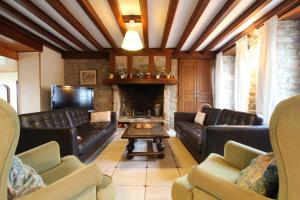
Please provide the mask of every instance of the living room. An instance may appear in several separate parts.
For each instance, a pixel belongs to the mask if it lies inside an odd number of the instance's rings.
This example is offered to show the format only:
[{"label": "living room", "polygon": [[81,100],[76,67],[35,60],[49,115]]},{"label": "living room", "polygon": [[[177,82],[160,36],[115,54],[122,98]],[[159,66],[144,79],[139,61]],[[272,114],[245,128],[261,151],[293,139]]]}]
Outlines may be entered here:
[{"label": "living room", "polygon": [[0,143],[1,157],[1,171],[0,199],[122,199],[127,200],[257,199],[300,199],[298,169],[300,96],[300,0],[294,0],[55,0],[2,0],[0,4],[0,121],[2,139]]}]

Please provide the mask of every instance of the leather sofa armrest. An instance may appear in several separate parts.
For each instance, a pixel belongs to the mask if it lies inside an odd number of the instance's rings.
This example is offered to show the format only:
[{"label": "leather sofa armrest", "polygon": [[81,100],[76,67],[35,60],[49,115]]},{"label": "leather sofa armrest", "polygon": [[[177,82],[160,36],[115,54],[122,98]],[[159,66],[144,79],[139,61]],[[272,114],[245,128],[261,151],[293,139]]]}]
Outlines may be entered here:
[{"label": "leather sofa armrest", "polygon": [[17,155],[22,161],[25,164],[30,166],[34,169],[40,174],[61,163],[60,153],[59,146],[57,142],[53,141],[37,147]]},{"label": "leather sofa armrest", "polygon": [[174,119],[175,123],[177,121],[185,121],[192,122],[193,124],[196,114],[197,113],[186,112],[175,112],[174,115]]},{"label": "leather sofa armrest", "polygon": [[111,112],[111,121],[112,123],[116,123],[117,121],[117,113],[115,112]]},{"label": "leather sofa armrest", "polygon": [[51,200],[55,199],[59,200],[66,199],[73,199],[83,192],[93,187],[96,189],[97,185],[101,184],[102,180],[102,174],[100,168],[95,164],[91,164],[81,168],[69,175],[45,187],[21,197],[20,200],[29,200],[36,199]]},{"label": "leather sofa armrest", "polygon": [[225,125],[216,125],[212,126],[208,126],[204,128],[203,135],[203,142],[204,140],[203,149],[203,155],[205,159],[210,153],[216,153],[222,155],[224,154],[224,147],[226,143],[230,140],[261,150],[267,152],[272,151],[272,149],[269,137],[269,128],[266,126],[247,126]]},{"label": "leather sofa armrest", "polygon": [[61,156],[72,155],[78,156],[77,132],[76,128],[26,128],[22,127],[20,133],[20,137],[19,142],[17,148],[17,153],[21,153],[28,150],[36,147],[43,144],[47,143],[51,141],[55,141],[59,144]]},{"label": "leather sofa armrest", "polygon": [[228,141],[225,145],[224,150],[224,160],[231,165],[240,169],[244,169],[245,168],[250,164],[251,160],[255,158],[259,155],[262,155],[266,153],[264,152],[248,146],[232,141]]}]

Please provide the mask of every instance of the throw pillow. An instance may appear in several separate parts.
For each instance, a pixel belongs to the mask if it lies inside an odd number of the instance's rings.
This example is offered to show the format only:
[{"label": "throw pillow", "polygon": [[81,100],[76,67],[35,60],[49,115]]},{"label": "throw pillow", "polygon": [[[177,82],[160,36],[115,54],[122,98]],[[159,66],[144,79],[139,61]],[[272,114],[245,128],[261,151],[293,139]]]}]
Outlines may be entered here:
[{"label": "throw pillow", "polygon": [[275,158],[273,153],[269,153],[265,155],[261,155],[251,161],[250,165],[241,171],[237,179],[237,184],[240,186],[256,192],[260,194],[268,197],[273,198],[275,197],[278,191],[279,183],[277,168]]},{"label": "throw pillow", "polygon": [[8,184],[8,199],[15,199],[39,189],[46,186],[42,179],[33,168],[22,163],[22,162],[18,157],[14,156],[13,159],[13,163],[9,173]]},{"label": "throw pillow", "polygon": [[91,123],[96,122],[110,122],[111,120],[111,111],[107,111],[103,112],[95,112],[91,113],[91,121],[90,121]]},{"label": "throw pillow", "polygon": [[205,124],[204,123],[205,118],[206,114],[202,112],[198,111],[194,120],[196,124],[197,123],[201,125]]}]

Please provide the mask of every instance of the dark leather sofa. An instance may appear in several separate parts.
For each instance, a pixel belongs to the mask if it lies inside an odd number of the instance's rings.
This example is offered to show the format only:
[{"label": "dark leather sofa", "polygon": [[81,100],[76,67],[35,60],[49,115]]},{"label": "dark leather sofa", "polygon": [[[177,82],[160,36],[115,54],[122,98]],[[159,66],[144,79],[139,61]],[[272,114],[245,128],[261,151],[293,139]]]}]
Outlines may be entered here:
[{"label": "dark leather sofa", "polygon": [[116,112],[111,112],[111,122],[104,122],[90,123],[88,111],[86,109],[74,108],[68,108],[66,109],[33,113],[19,115],[20,125],[21,130],[19,142],[17,148],[17,153],[20,153],[50,141],[56,141],[59,143],[60,147],[61,156],[72,155],[77,156],[80,160],[85,161],[98,152],[108,143],[111,136],[115,133],[117,126]]},{"label": "dark leather sofa", "polygon": [[202,125],[193,122],[197,113],[175,112],[174,121],[174,127],[177,135],[194,157],[200,162],[206,158],[211,153],[217,153],[223,156],[224,152],[224,146],[227,141],[232,140],[267,152],[272,150],[269,138],[269,132],[268,127],[263,125],[263,118],[255,114],[235,111],[226,109],[220,110],[220,109],[204,107],[202,110],[206,115],[203,127]]}]

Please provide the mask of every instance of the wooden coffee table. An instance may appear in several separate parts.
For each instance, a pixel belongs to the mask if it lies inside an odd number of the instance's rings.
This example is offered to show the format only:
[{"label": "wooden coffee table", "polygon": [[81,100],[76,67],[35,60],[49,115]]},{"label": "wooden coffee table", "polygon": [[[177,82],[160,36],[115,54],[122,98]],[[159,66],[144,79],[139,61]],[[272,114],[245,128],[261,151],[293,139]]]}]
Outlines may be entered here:
[{"label": "wooden coffee table", "polygon": [[[128,145],[126,146],[127,150],[127,159],[131,159],[135,156],[147,156],[160,158],[164,158],[164,154],[163,151],[165,147],[162,141],[162,139],[167,138],[169,138],[169,136],[166,129],[163,125],[162,123],[131,123],[128,128],[127,127],[125,131],[121,137],[123,139],[128,139]],[[147,152],[133,152],[134,148],[135,148],[134,143],[139,139],[148,139],[148,145]],[[158,151],[156,153],[153,149],[153,147],[152,143],[156,143]]]}]

